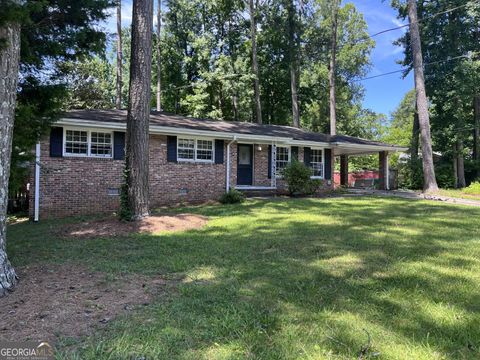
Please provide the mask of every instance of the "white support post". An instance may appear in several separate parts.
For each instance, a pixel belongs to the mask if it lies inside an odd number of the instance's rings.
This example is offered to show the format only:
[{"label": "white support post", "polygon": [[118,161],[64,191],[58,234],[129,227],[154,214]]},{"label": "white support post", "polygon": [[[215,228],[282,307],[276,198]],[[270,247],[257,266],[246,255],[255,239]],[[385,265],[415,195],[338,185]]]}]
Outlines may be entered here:
[{"label": "white support post", "polygon": [[387,151],[385,154],[385,186],[386,190],[390,190],[389,172],[389,164],[388,157],[389,153]]},{"label": "white support post", "polygon": [[236,140],[235,136],[227,145],[227,153],[226,172],[226,192],[229,192],[230,188],[230,184],[231,162],[230,157],[231,159],[231,144]]},{"label": "white support post", "polygon": [[276,183],[276,151],[277,153],[276,145],[273,141],[272,143],[271,158],[271,187],[276,189],[277,184]]},{"label": "white support post", "polygon": [[41,153],[40,143],[37,143],[36,146],[35,170],[35,185],[34,206],[34,221],[37,222],[39,221],[39,207],[40,185],[40,151]]}]

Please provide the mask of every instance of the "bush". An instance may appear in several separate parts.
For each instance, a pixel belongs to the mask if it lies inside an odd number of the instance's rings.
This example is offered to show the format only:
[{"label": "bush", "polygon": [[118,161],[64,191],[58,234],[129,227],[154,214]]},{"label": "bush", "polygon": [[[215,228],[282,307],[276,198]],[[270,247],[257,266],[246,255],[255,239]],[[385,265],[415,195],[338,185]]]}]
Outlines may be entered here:
[{"label": "bush", "polygon": [[310,179],[313,174],[311,169],[300,162],[293,160],[283,171],[283,175],[285,182],[286,180],[288,190],[291,195],[312,195],[320,188],[322,184],[322,180],[316,179]]},{"label": "bush", "polygon": [[222,195],[219,201],[223,204],[231,204],[242,203],[245,199],[245,195],[241,192],[237,190],[232,189]]},{"label": "bush", "polygon": [[470,186],[469,186],[463,190],[464,193],[476,195],[480,195],[480,182],[478,181],[470,184]]}]

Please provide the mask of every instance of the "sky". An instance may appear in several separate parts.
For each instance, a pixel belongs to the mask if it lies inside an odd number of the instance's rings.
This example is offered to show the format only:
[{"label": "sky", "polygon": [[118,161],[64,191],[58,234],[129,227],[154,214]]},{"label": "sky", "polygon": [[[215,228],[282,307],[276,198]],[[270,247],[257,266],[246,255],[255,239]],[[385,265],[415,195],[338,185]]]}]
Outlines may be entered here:
[{"label": "sky", "polygon": [[[364,107],[389,116],[399,104],[405,94],[414,87],[413,77],[411,73],[406,79],[402,79],[401,73],[385,76],[377,78],[363,81],[362,83],[365,87],[365,92]],[[396,61],[403,59],[403,48],[393,45],[393,42],[400,37],[405,29],[401,29],[380,35],[374,38],[376,42],[376,46],[372,53],[372,67],[367,77],[374,76],[393,71],[400,70],[401,66]],[[391,8],[389,0],[346,0],[354,3],[359,12],[363,13],[365,19],[368,25],[368,30],[370,34],[374,34],[383,30],[393,28],[404,23],[396,17],[397,13],[395,9]],[[132,15],[132,0],[122,0],[122,26],[130,26]],[[112,15],[106,25],[107,30],[112,33],[116,33],[116,9],[112,9]]]}]

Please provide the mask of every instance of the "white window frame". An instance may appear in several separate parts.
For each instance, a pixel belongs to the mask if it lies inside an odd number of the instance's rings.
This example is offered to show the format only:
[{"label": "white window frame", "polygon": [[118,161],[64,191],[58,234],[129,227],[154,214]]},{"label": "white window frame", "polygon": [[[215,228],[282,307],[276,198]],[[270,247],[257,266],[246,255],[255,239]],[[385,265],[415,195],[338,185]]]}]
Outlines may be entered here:
[{"label": "white window frame", "polygon": [[[114,150],[114,140],[113,131],[109,131],[104,129],[78,128],[64,127],[63,132],[63,136],[62,153],[64,157],[86,157],[104,159],[112,159]],[[66,137],[67,131],[80,131],[87,132],[87,154],[74,154],[66,152],[66,145],[67,141]],[[110,155],[99,155],[91,153],[91,132],[110,134],[111,140],[111,148],[112,150]]]},{"label": "white window frame", "polygon": [[[287,166],[291,163],[292,159],[291,154],[291,146],[287,146],[277,145],[276,148],[276,157],[278,156],[279,152],[278,153],[279,148],[284,148],[288,149],[288,157]],[[275,177],[280,179],[283,178],[283,175],[279,173],[279,169],[280,171],[284,170],[278,168],[277,162],[277,158],[275,158],[275,168],[276,170]]]},{"label": "white window frame", "polygon": [[[201,163],[210,164],[215,162],[215,140],[212,138],[197,137],[185,136],[177,136],[176,153],[177,151],[177,161],[179,162],[194,163]],[[194,149],[193,147],[194,154],[194,158],[192,159],[185,159],[180,157],[179,154],[179,139],[192,140],[194,141]],[[198,141],[208,141],[212,143],[212,159],[210,160],[202,159],[198,159],[197,156]]]},{"label": "white window frame", "polygon": [[[323,148],[312,148],[309,150],[314,151],[314,150],[321,151],[322,151],[322,163],[321,161],[322,167],[322,176],[311,176],[312,179],[324,179],[325,175],[325,149]],[[312,165],[312,161],[310,161],[310,165],[309,167],[313,170]],[[310,160],[313,158],[311,156],[311,158]]]}]

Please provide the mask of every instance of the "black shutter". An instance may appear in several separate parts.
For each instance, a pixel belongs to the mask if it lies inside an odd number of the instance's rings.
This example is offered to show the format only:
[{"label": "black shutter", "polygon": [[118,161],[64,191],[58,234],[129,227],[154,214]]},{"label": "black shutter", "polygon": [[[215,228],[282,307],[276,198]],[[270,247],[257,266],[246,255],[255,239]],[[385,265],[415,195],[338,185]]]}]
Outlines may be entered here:
[{"label": "black shutter", "polygon": [[124,160],[125,158],[125,133],[123,132],[119,132],[115,131],[114,134],[114,138],[113,159],[116,160]]},{"label": "black shutter", "polygon": [[325,180],[332,180],[332,162],[331,164],[332,158],[332,150],[330,149],[325,149]]},{"label": "black shutter", "polygon": [[220,140],[216,139],[215,142],[215,164],[223,164],[224,160],[224,140]]},{"label": "black shutter", "polygon": [[50,157],[62,157],[63,155],[63,128],[61,127],[53,127],[51,128],[50,137]]},{"label": "black shutter", "polygon": [[307,147],[304,147],[304,164],[308,167],[310,167],[311,159],[311,148]]},{"label": "black shutter", "polygon": [[175,136],[167,136],[167,161],[170,162],[177,162],[177,137]]},{"label": "black shutter", "polygon": [[270,145],[268,145],[268,177],[270,180],[272,173],[271,175],[272,165],[272,146]]},{"label": "black shutter", "polygon": [[299,148],[296,146],[292,146],[291,149],[291,154],[292,160],[294,160],[298,161]]}]

